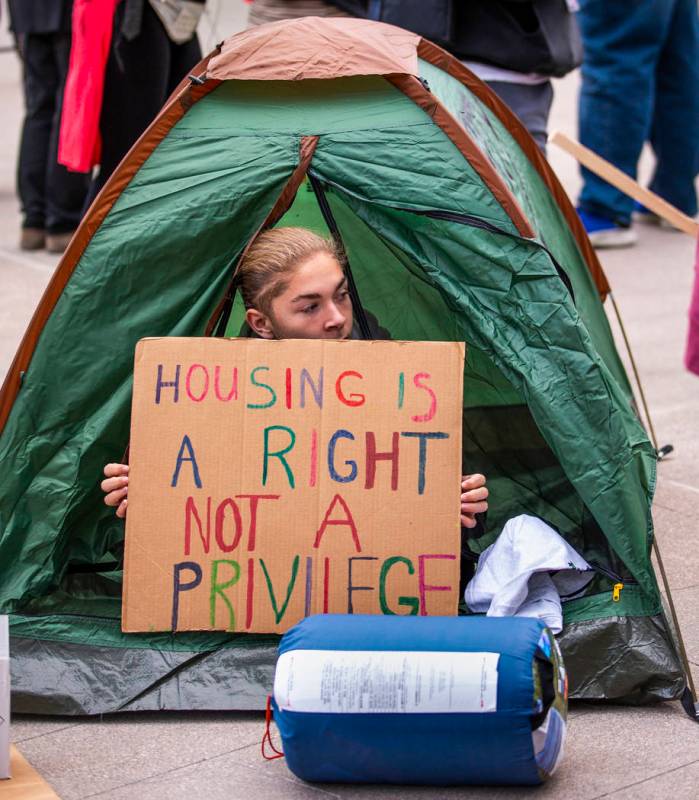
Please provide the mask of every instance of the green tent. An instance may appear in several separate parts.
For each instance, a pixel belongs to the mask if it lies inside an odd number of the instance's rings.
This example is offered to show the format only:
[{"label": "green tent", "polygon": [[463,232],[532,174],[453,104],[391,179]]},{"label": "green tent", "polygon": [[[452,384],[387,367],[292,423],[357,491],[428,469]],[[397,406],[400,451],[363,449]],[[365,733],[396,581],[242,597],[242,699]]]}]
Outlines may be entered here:
[{"label": "green tent", "polygon": [[13,708],[17,711],[72,714],[151,709],[261,709],[272,682],[276,637],[223,633],[123,634],[119,626],[124,525],[103,504],[98,482],[104,463],[122,459],[128,440],[134,343],[144,336],[188,336],[239,331],[240,307],[232,299],[231,278],[241,252],[262,226],[291,224],[336,231],[346,247],[356,288],[355,299],[397,340],[464,340],[468,344],[463,409],[465,467],[487,474],[492,496],[486,535],[470,544],[475,555],[493,541],[507,519],[521,512],[539,516],[557,529],[597,570],[585,596],[567,603],[561,644],[570,672],[572,697],[640,702],[679,697],[685,683],[650,561],[656,454],[636,416],[630,384],[616,351],[602,303],[609,287],[572,207],[541,154],[513,115],[454,58],[417,36],[377,22],[307,18],[244,32],[224,43],[185,80],[109,181],[82,223],[35,313],[0,396],[0,612],[11,614]]}]

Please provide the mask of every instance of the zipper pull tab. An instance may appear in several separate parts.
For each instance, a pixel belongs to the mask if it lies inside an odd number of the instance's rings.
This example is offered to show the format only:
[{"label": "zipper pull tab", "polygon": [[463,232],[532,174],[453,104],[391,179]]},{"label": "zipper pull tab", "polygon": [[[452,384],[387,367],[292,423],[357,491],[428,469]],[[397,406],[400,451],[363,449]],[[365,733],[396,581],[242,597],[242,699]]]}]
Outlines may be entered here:
[{"label": "zipper pull tab", "polygon": [[623,583],[616,583],[613,588],[613,602],[619,602],[622,589],[623,589],[624,585]]}]

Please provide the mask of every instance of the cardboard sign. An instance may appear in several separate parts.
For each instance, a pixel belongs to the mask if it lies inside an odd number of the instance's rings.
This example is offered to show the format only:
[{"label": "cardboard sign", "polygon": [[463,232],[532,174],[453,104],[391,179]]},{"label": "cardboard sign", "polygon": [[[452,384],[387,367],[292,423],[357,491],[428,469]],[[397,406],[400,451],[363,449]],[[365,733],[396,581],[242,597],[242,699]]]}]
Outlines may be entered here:
[{"label": "cardboard sign", "polygon": [[135,361],[122,623],[123,631],[212,630],[282,633],[305,616],[316,613],[455,615],[458,601],[460,533],[461,416],[464,345],[460,343],[164,338],[139,341]]}]

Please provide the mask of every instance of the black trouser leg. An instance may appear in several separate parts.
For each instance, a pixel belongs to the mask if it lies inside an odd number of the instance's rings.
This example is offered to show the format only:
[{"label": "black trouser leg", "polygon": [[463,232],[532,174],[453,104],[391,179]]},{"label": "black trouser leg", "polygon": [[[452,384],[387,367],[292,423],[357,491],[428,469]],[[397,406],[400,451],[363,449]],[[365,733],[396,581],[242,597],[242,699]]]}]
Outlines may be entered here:
[{"label": "black trouser leg", "polygon": [[23,227],[45,228],[52,233],[67,232],[77,227],[89,182],[89,176],[69,172],[57,163],[58,140],[63,89],[69,61],[70,35],[63,33],[50,34],[29,34],[22,38],[21,45],[24,67],[25,118],[22,131],[18,164],[18,191],[22,205]]},{"label": "black trouser leg", "polygon": [[65,233],[76,229],[81,219],[83,207],[91,179],[91,175],[69,171],[62,165],[58,164],[57,158],[63,97],[69,62],[71,39],[67,32],[52,35],[54,63],[57,79],[57,88],[46,167],[45,223],[47,232],[51,234]]},{"label": "black trouser leg", "polygon": [[[170,72],[168,81],[167,96],[171,94],[180,82],[183,79],[190,74],[194,66],[201,60],[202,56],[201,49],[196,34],[191,40],[182,44],[177,44],[171,43],[171,55]],[[163,100],[163,102],[168,98],[166,97]]]},{"label": "black trouser leg", "polygon": [[50,35],[29,35],[22,37],[20,44],[23,60],[23,75],[25,106],[25,115],[21,135],[17,174],[17,187],[23,213],[23,227],[45,228],[45,202],[47,153],[49,149],[57,88],[57,78],[55,74]]},{"label": "black trouser leg", "polygon": [[129,42],[121,32],[123,9],[119,6],[115,15],[113,40],[106,70],[103,105],[100,120],[100,129],[102,137],[102,155],[99,173],[91,186],[89,202],[91,202],[128,151],[158,113],[170,93],[187,71],[201,59],[200,50],[196,38],[182,45],[172,43],[159,19],[148,3],[145,3],[141,33]]}]

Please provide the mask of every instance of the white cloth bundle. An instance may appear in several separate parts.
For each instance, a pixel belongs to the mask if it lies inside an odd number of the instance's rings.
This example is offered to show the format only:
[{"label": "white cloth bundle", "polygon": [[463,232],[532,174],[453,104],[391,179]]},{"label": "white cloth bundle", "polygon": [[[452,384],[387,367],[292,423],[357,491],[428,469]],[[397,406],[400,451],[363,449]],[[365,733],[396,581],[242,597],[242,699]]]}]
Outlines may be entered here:
[{"label": "white cloth bundle", "polygon": [[524,616],[541,618],[555,634],[561,631],[563,618],[561,600],[568,600],[580,595],[593,577],[590,565],[551,527],[536,517],[522,515],[508,521],[497,540],[482,552],[475,573],[465,590],[465,601],[470,610],[478,613],[487,612],[487,616]]}]

